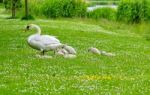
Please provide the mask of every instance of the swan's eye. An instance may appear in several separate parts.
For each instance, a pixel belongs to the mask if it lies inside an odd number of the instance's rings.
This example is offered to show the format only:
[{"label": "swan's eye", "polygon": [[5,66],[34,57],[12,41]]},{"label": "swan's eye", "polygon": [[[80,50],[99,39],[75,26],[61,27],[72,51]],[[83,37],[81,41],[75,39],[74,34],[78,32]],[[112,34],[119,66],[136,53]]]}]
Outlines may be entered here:
[{"label": "swan's eye", "polygon": [[28,30],[30,26],[28,26],[26,27]]}]

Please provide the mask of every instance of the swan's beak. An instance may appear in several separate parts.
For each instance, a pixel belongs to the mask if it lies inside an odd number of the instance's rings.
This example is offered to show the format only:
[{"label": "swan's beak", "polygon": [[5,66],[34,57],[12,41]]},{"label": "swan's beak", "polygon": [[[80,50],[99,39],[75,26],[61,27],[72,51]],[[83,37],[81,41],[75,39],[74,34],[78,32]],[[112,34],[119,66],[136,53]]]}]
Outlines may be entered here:
[{"label": "swan's beak", "polygon": [[24,30],[26,33],[29,29],[29,26],[27,26]]},{"label": "swan's beak", "polygon": [[24,29],[24,32],[27,32],[27,29]]},{"label": "swan's beak", "polygon": [[24,31],[26,32],[30,29],[27,28],[25,28]]}]

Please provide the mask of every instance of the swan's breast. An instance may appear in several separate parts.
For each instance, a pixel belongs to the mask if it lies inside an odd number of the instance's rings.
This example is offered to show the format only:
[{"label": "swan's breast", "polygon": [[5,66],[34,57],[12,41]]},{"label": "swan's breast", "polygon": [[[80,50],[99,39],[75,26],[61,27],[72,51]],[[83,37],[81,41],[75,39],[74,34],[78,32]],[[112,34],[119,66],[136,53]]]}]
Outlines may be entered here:
[{"label": "swan's breast", "polygon": [[27,41],[30,47],[31,47],[38,50],[42,49],[43,46],[41,42],[40,44],[40,36],[38,35],[32,35],[28,37]]},{"label": "swan's breast", "polygon": [[56,38],[53,36],[45,35],[41,35],[41,40],[42,40],[44,44],[57,44],[61,42]]}]

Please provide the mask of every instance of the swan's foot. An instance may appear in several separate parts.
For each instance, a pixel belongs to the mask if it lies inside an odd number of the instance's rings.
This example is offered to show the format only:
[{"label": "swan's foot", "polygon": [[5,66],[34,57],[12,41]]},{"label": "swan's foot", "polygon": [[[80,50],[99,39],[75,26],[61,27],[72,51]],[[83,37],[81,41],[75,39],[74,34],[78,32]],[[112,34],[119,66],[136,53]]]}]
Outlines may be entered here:
[{"label": "swan's foot", "polygon": [[54,54],[55,56],[56,52],[54,49]]},{"label": "swan's foot", "polygon": [[41,50],[40,55],[44,56],[45,52],[43,50],[42,52]]}]

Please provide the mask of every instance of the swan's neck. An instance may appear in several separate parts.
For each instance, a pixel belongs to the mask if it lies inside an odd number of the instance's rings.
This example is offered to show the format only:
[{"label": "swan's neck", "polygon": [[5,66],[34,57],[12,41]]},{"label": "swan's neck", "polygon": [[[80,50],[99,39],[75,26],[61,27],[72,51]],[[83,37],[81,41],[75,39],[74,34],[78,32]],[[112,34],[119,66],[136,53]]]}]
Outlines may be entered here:
[{"label": "swan's neck", "polygon": [[36,26],[34,26],[35,30],[36,30],[36,34],[40,34],[39,35],[41,34],[41,30],[40,27]]}]

